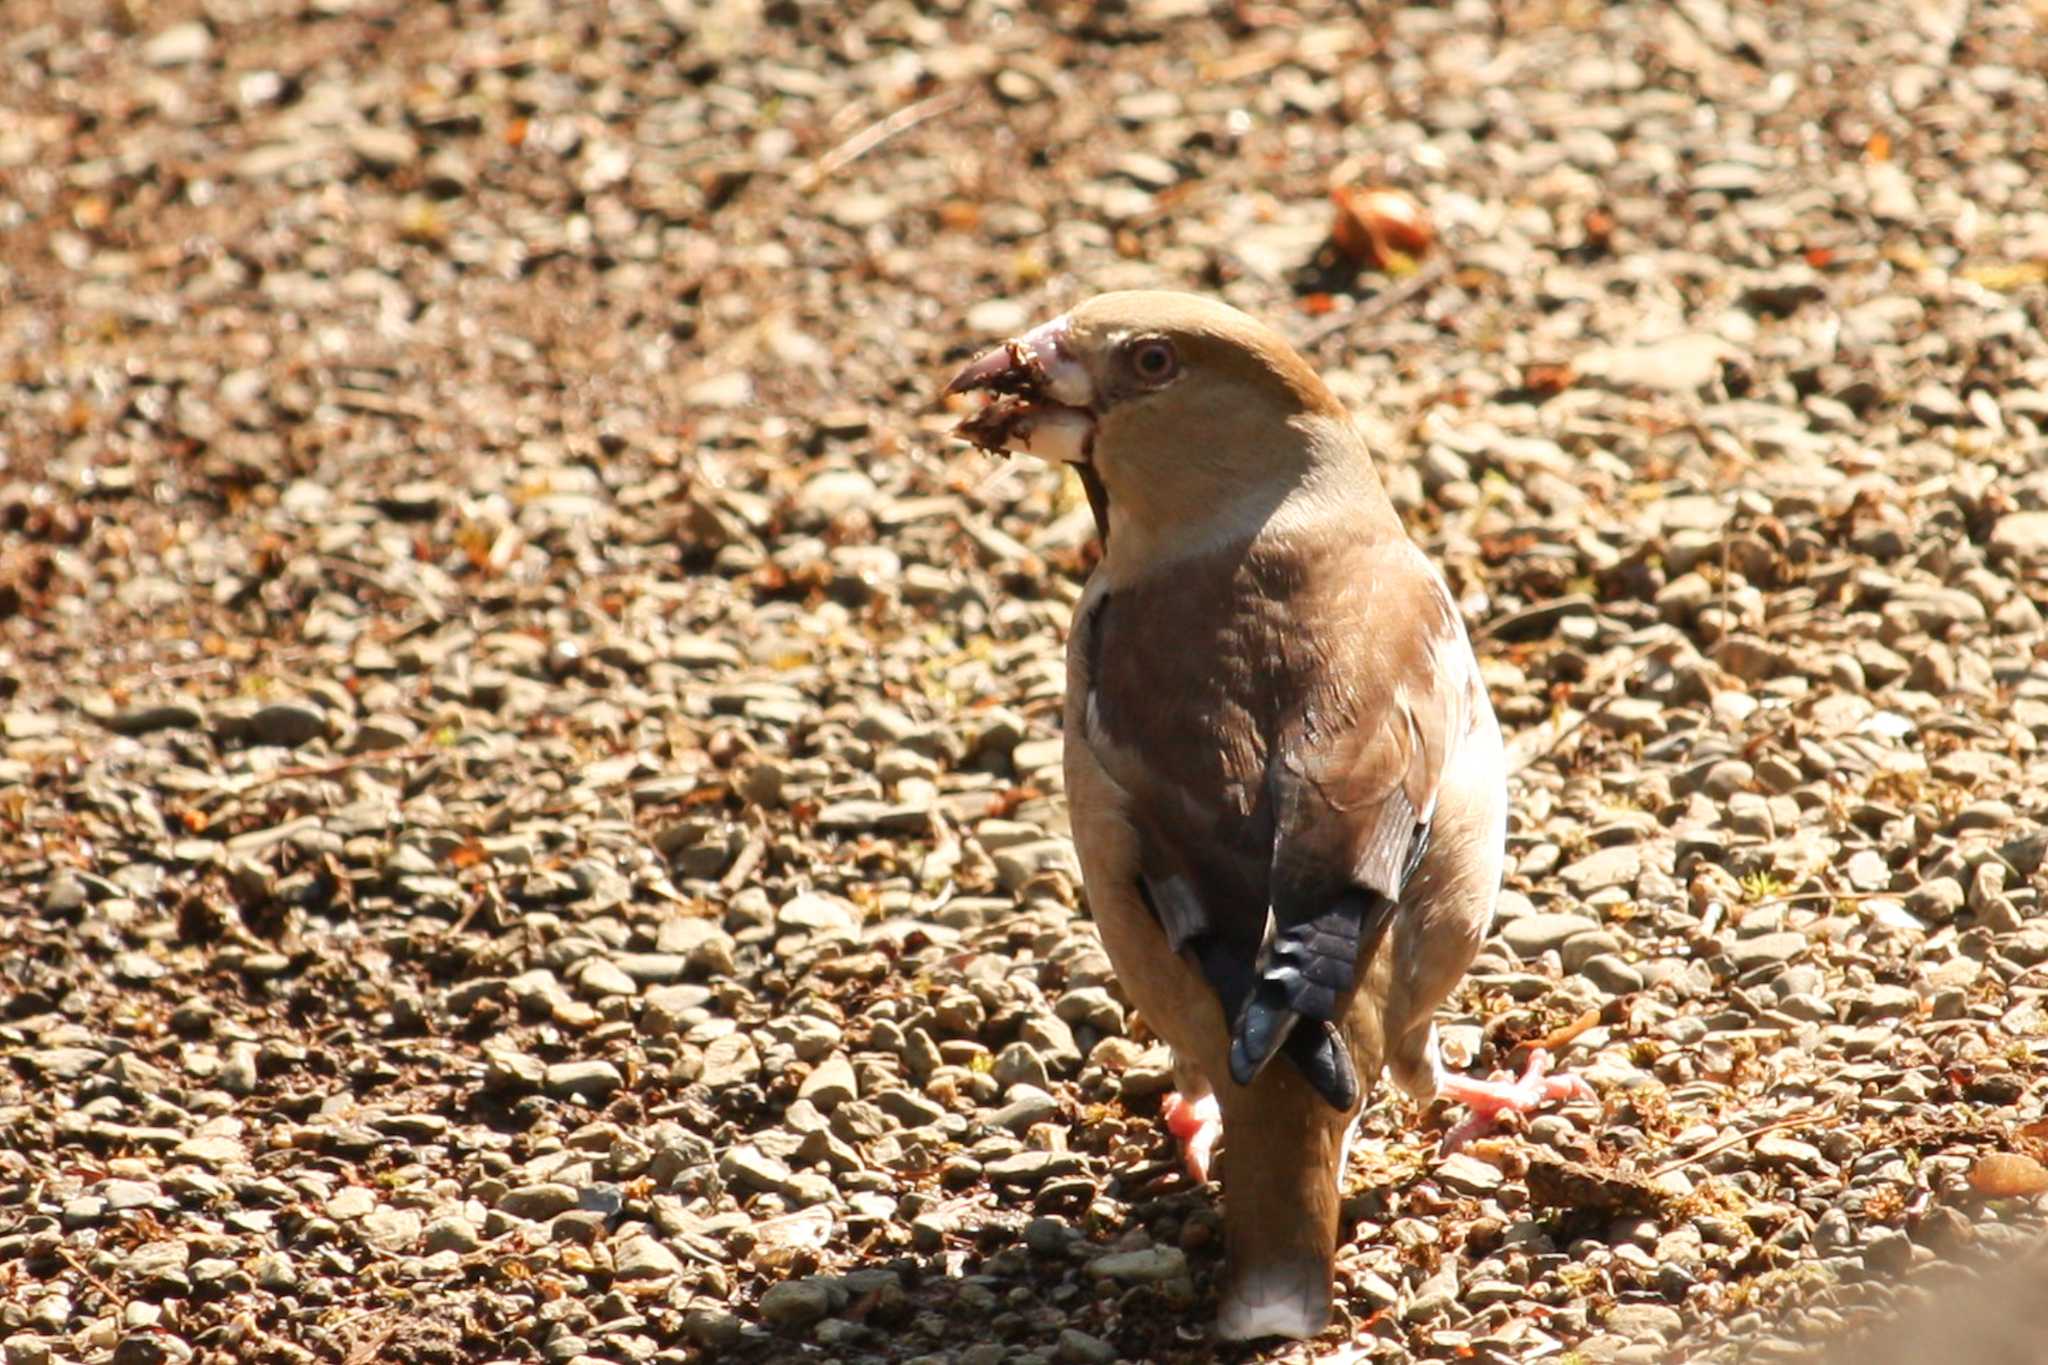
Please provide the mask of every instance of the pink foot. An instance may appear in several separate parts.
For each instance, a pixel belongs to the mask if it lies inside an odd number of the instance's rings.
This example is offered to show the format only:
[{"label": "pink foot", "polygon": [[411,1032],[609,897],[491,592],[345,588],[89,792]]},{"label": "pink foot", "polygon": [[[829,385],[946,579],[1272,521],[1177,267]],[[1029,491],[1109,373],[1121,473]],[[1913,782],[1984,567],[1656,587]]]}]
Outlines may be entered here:
[{"label": "pink foot", "polygon": [[1472,1112],[1446,1134],[1441,1148],[1445,1153],[1452,1152],[1491,1128],[1502,1112],[1529,1113],[1549,1101],[1596,1097],[1587,1082],[1573,1074],[1548,1074],[1552,1058],[1540,1048],[1531,1054],[1521,1079],[1512,1081],[1506,1072],[1497,1072],[1487,1081],[1448,1074],[1439,1080],[1439,1095],[1465,1104]]},{"label": "pink foot", "polygon": [[1168,1131],[1181,1143],[1186,1169],[1197,1183],[1207,1182],[1213,1149],[1221,1131],[1220,1108],[1214,1094],[1205,1094],[1191,1101],[1179,1092],[1169,1092],[1163,1101],[1162,1112]]}]

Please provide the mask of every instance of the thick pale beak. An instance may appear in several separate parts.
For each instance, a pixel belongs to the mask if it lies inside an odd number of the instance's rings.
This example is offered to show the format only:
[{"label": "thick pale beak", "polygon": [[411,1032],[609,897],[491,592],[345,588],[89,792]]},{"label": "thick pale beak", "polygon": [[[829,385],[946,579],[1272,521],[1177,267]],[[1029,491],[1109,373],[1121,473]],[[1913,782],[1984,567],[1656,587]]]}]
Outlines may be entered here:
[{"label": "thick pale beak", "polygon": [[1063,315],[985,353],[960,372],[945,389],[946,395],[978,390],[994,395],[988,404],[960,424],[956,433],[983,449],[1003,453],[1025,453],[1050,461],[1085,464],[1089,459],[1095,427],[1093,383],[1070,347],[1067,320]]}]

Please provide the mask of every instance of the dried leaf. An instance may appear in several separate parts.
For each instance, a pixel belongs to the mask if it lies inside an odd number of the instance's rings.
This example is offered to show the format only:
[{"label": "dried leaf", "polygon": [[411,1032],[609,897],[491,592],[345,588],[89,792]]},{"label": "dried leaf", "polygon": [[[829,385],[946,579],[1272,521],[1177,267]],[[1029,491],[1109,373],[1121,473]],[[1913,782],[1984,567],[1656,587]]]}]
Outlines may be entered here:
[{"label": "dried leaf", "polygon": [[1399,191],[1381,188],[1359,191],[1341,187],[1331,193],[1337,209],[1331,232],[1332,241],[1344,256],[1371,269],[1412,272],[1418,259],[1427,254],[1435,242],[1435,230],[1425,211],[1414,199]]},{"label": "dried leaf", "polygon": [[1531,393],[1552,397],[1570,387],[1576,381],[1576,375],[1570,364],[1538,362],[1527,365],[1522,370],[1522,386]]},{"label": "dried leaf", "polygon": [[2030,1157],[2012,1153],[1989,1153],[1979,1158],[1971,1168],[1968,1178],[1971,1190],[1986,1197],[2027,1197],[2048,1192],[2048,1167]]},{"label": "dried leaf", "polygon": [[2016,262],[1989,262],[1965,266],[1959,273],[1963,279],[1979,286],[2001,292],[2009,292],[2048,283],[2048,259]]}]

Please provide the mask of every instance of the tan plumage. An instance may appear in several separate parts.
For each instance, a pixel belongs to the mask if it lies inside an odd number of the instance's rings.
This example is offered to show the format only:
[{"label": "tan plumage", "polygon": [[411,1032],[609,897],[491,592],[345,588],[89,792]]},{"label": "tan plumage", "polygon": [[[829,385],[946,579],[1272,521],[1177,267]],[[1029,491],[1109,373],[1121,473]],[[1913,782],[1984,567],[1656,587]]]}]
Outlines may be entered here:
[{"label": "tan plumage", "polygon": [[1306,363],[1274,333],[1240,312],[1195,296],[1145,292],[1102,295],[976,361],[952,385],[999,395],[962,429],[981,445],[1068,460],[1081,468],[1106,553],[1074,614],[1065,722],[1068,796],[1090,906],[1127,995],[1175,1052],[1184,1096],[1220,1102],[1228,1275],[1218,1322],[1225,1337],[1312,1336],[1328,1323],[1343,1155],[1352,1123],[1383,1068],[1415,1096],[1439,1091],[1432,1013],[1469,965],[1492,914],[1502,863],[1506,791],[1500,736],[1461,622],[1442,578],[1404,534],[1355,425]]}]

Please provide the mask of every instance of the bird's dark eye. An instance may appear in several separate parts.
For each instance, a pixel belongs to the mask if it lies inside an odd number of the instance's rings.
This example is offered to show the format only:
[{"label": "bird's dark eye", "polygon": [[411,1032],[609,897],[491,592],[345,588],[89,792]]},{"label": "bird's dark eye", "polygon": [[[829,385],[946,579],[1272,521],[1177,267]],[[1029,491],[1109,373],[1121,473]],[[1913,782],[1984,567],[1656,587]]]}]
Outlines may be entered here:
[{"label": "bird's dark eye", "polygon": [[1171,343],[1161,338],[1148,338],[1134,343],[1129,353],[1131,370],[1142,383],[1156,386],[1173,378],[1178,370],[1178,357]]}]

